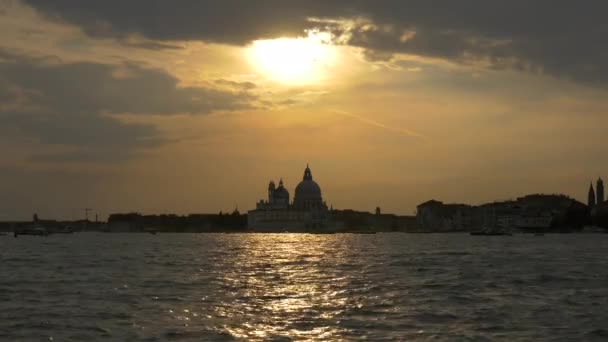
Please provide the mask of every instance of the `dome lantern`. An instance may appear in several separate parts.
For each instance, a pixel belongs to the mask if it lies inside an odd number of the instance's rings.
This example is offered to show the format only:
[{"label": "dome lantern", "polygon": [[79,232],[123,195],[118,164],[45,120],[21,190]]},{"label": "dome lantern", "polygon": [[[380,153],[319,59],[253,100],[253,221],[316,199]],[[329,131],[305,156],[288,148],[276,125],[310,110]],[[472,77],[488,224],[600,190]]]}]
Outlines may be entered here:
[{"label": "dome lantern", "polygon": [[311,180],[312,182],[312,175],[309,167],[307,163],[307,165],[304,173],[303,180]]}]

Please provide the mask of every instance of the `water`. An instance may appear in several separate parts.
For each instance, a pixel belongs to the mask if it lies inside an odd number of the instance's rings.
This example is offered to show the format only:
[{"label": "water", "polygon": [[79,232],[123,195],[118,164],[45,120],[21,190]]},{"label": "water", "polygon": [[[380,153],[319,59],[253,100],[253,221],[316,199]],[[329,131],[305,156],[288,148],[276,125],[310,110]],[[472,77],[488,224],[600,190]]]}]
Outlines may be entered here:
[{"label": "water", "polygon": [[608,235],[564,235],[496,237],[474,237],[462,234],[413,235],[403,234],[352,235],[256,234],[105,234],[84,233],[63,236],[39,237],[0,237],[0,340],[52,340],[57,341],[110,340],[177,341],[288,340],[505,340],[608,341]]}]

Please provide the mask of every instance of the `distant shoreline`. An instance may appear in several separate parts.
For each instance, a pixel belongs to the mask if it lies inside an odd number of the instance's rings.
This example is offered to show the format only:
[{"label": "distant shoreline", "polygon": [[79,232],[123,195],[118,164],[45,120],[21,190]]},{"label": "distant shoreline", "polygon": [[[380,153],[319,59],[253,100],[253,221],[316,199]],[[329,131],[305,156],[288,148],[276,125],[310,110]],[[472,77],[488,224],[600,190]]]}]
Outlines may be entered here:
[{"label": "distant shoreline", "polygon": [[[462,231],[456,232],[452,231],[440,232],[415,232],[393,231],[378,231],[374,232],[360,231],[352,231],[318,232],[291,231],[277,232],[251,231],[252,230],[237,231],[185,231],[181,232],[171,231],[160,231],[152,234],[148,232],[114,232],[89,230],[90,231],[78,231],[69,235],[78,234],[85,234],[92,233],[106,235],[121,234],[144,235],[156,235],[179,234],[291,234],[314,235],[364,235],[387,234],[429,235],[470,235],[469,231]],[[547,232],[542,235],[601,235],[608,234],[608,231],[592,231],[588,232],[574,231],[568,232]],[[512,236],[535,236],[534,232],[515,232]],[[5,235],[10,234],[12,237],[13,231],[8,231],[2,230],[0,233]],[[59,233],[51,233],[48,235],[67,235]]]}]

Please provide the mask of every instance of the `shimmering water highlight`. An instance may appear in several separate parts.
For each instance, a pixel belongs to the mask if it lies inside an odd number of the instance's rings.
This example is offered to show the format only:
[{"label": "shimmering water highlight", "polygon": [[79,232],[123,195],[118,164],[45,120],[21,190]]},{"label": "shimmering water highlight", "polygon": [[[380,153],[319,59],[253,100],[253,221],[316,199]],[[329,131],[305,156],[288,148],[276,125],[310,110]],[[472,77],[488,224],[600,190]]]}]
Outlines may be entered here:
[{"label": "shimmering water highlight", "polygon": [[192,341],[209,340],[422,340],[608,340],[608,235],[564,235],[496,237],[475,237],[459,234],[416,235],[402,234],[355,235],[257,234],[99,234],[89,233],[47,237],[0,237],[0,340],[140,340],[145,341],[168,340]]}]

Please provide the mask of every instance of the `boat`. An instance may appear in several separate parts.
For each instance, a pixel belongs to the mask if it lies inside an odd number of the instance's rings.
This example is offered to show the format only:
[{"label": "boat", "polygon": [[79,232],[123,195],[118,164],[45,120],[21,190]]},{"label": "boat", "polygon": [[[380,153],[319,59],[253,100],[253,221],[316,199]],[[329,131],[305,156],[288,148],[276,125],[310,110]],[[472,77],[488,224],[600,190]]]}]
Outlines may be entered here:
[{"label": "boat", "polygon": [[150,227],[151,228],[146,228],[145,227],[144,232],[154,235],[156,235],[158,233],[158,229]]},{"label": "boat", "polygon": [[74,229],[72,227],[66,226],[61,229],[53,231],[52,234],[70,234],[74,233]]},{"label": "boat", "polygon": [[487,228],[477,231],[470,232],[470,235],[475,236],[512,236],[512,233],[498,228]]},{"label": "boat", "polygon": [[38,224],[33,224],[35,225],[28,226],[22,229],[15,230],[14,233],[15,238],[19,235],[24,235],[43,236],[47,236],[49,235],[49,231],[43,226]]},{"label": "boat", "polygon": [[470,235],[477,236],[512,236],[512,233],[504,232],[492,232],[478,231],[474,231],[476,232],[471,232]]}]

